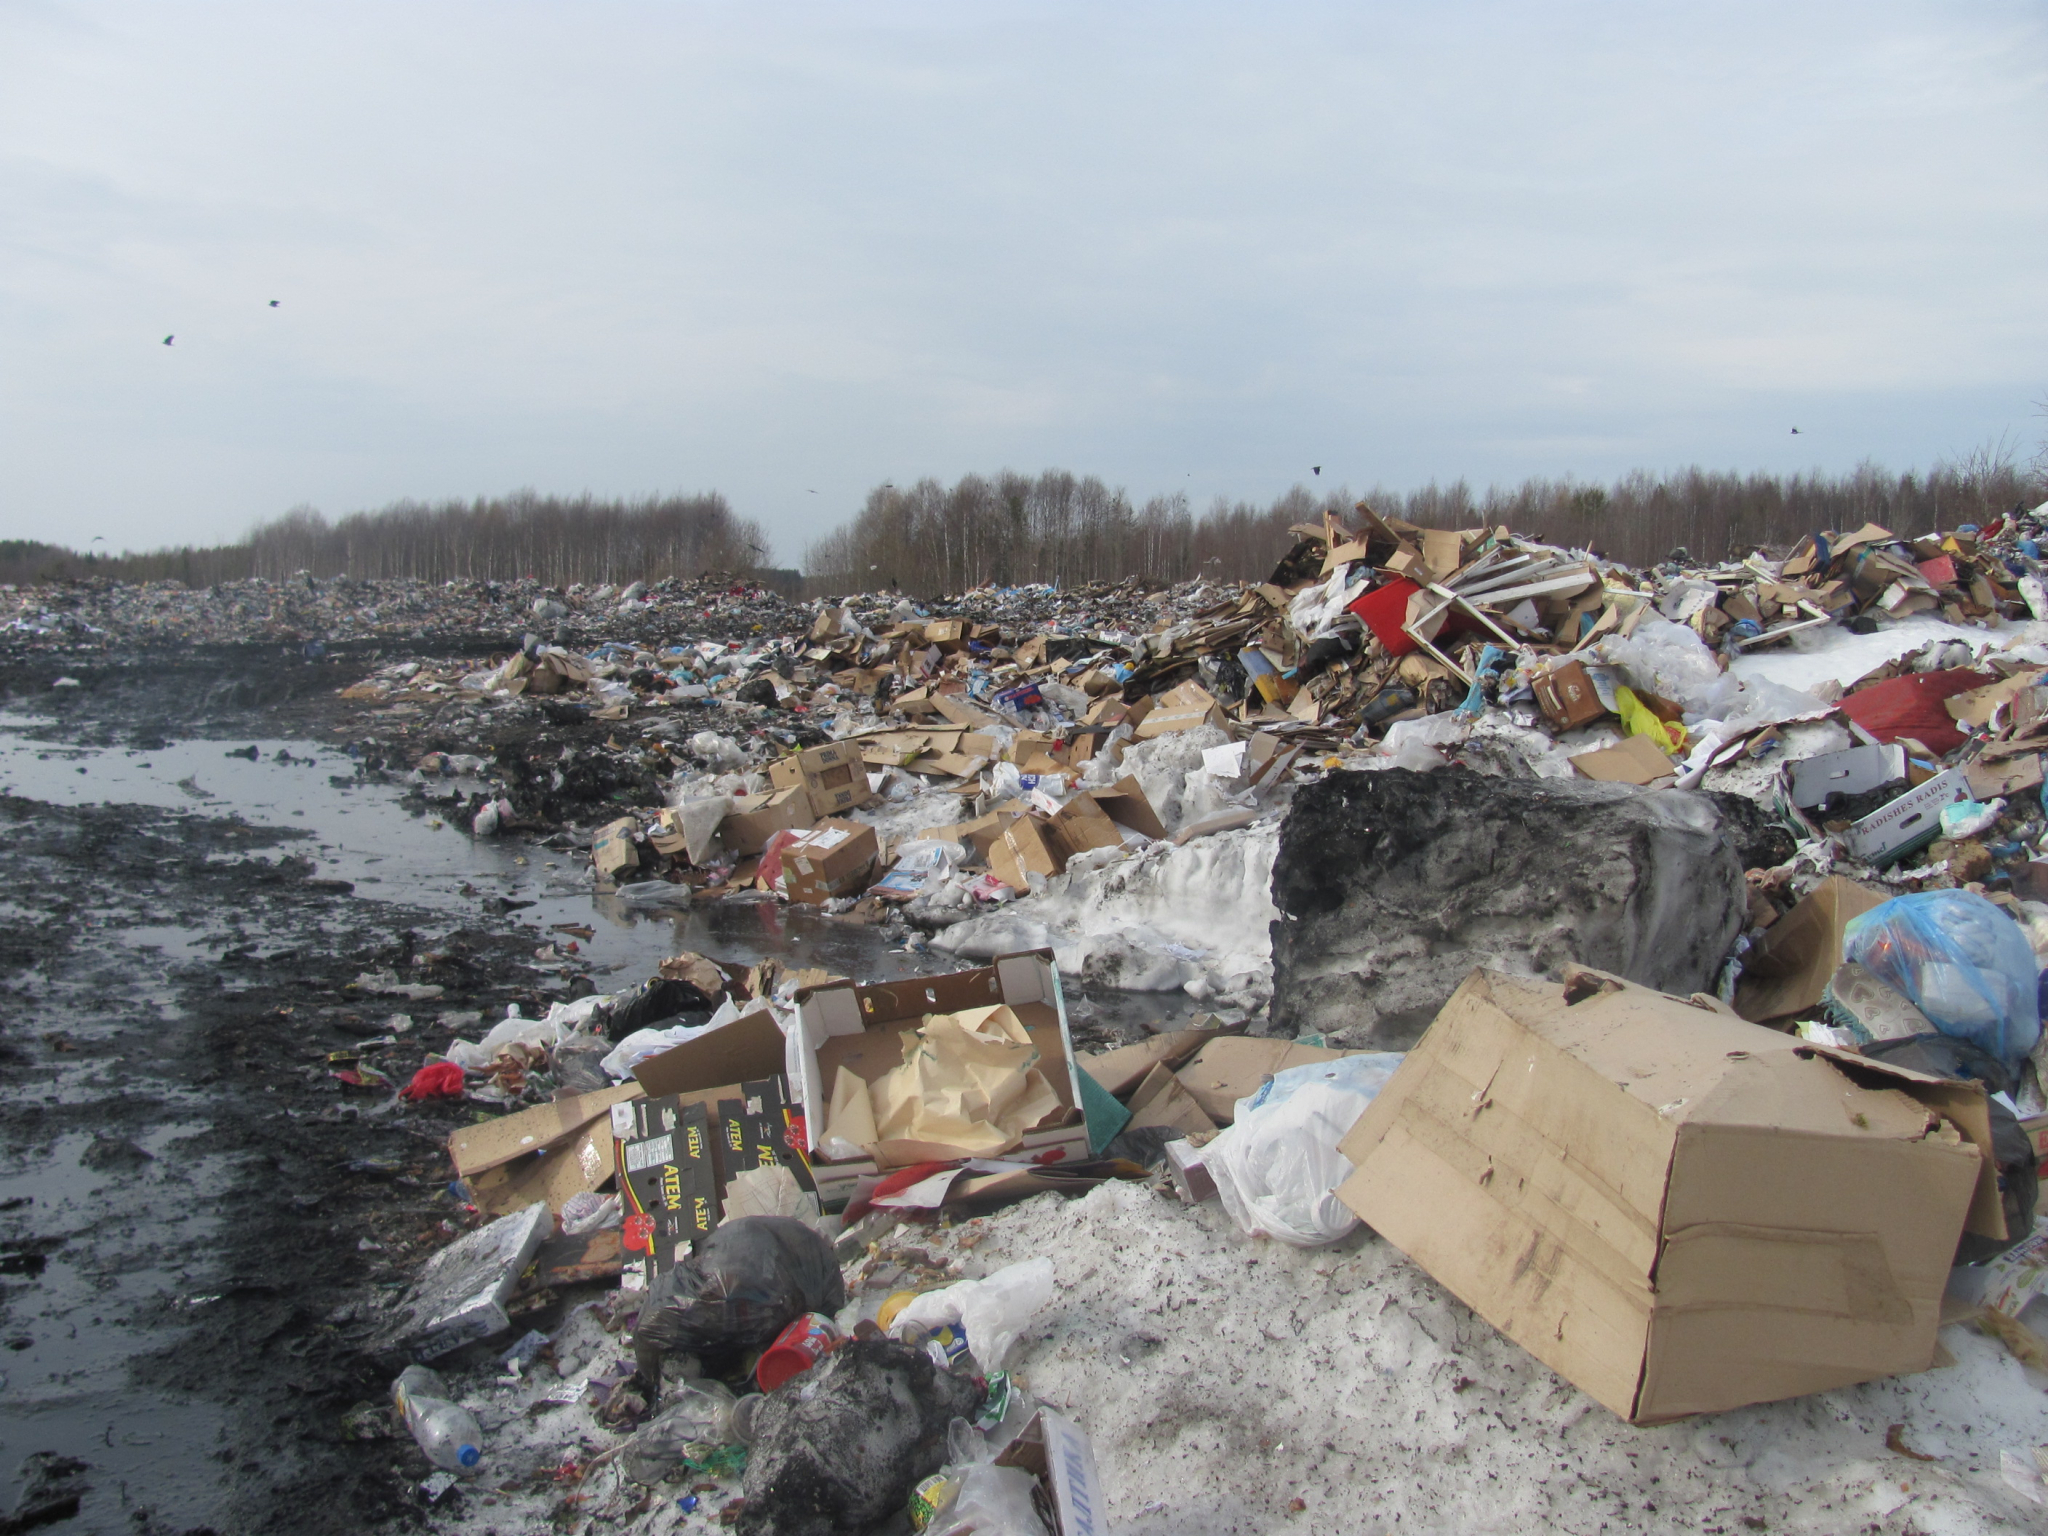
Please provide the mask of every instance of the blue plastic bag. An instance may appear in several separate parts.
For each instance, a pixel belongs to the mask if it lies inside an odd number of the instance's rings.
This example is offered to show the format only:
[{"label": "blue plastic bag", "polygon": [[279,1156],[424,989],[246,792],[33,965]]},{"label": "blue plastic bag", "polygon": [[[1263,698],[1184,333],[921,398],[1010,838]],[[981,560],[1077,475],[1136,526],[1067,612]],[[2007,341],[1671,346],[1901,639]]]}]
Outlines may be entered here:
[{"label": "blue plastic bag", "polygon": [[2040,970],[2028,940],[2018,925],[1993,903],[1972,892],[1947,890],[1912,894],[1887,901],[1850,921],[1845,930],[1844,960],[1859,963],[1907,996],[1942,1033],[1967,1041],[2006,1064],[2015,1073],[2041,1036]]}]

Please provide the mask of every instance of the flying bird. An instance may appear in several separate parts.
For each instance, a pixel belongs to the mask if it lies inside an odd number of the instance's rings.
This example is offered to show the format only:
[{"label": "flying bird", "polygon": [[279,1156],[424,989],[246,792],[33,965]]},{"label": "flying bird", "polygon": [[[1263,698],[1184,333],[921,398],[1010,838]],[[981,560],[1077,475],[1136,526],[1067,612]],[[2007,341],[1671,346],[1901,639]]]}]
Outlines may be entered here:
[{"label": "flying bird", "polygon": [[1800,435],[1800,429],[1795,426],[1790,429],[1792,435]]},{"label": "flying bird", "polygon": [[268,302],[268,307],[275,308],[280,307],[281,301],[273,299]]},{"label": "flying bird", "polygon": [[162,345],[169,347],[173,344],[174,338],[174,334],[163,337]]},{"label": "flying bird", "polygon": [[820,494],[814,489],[807,488],[807,494]]},{"label": "flying bird", "polygon": [[89,542],[105,542],[105,536],[96,536]]},{"label": "flying bird", "polygon": [[1320,476],[1321,466],[1317,465],[1312,467],[1312,473],[1316,476]]}]

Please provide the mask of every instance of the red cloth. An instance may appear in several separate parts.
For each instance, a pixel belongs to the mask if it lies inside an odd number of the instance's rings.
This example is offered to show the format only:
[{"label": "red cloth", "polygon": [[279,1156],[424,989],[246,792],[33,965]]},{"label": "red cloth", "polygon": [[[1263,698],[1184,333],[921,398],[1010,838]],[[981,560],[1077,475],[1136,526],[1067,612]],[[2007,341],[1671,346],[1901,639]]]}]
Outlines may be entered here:
[{"label": "red cloth", "polygon": [[407,1100],[420,1101],[436,1098],[460,1098],[465,1090],[465,1073],[463,1067],[451,1062],[440,1062],[421,1067],[401,1094]]},{"label": "red cloth", "polygon": [[1948,698],[1995,681],[1992,674],[1971,669],[1956,669],[1940,672],[1907,674],[1846,695],[1839,706],[1843,714],[1866,730],[1881,743],[1888,744],[1906,737],[1917,741],[1937,755],[1945,755],[1960,746],[1966,738],[1944,705]]}]

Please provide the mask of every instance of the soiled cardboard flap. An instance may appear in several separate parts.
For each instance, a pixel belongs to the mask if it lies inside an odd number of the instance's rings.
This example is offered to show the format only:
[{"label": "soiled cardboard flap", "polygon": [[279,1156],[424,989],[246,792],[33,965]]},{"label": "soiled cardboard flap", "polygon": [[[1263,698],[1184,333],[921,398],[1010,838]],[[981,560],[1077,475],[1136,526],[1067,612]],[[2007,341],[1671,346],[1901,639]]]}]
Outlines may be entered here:
[{"label": "soiled cardboard flap", "polygon": [[783,1035],[764,1003],[722,1027],[642,1061],[633,1071],[638,1083],[650,1097],[686,1093],[770,1077],[784,1070],[785,1046]]},{"label": "soiled cardboard flap", "polygon": [[612,1181],[616,1171],[615,1144],[607,1115],[588,1124],[570,1138],[539,1154],[466,1176],[478,1208],[491,1217],[506,1215],[541,1201],[559,1216],[567,1199],[580,1192],[596,1192]]},{"label": "soiled cardboard flap", "polygon": [[1133,1044],[1097,1054],[1079,1056],[1079,1065],[1109,1093],[1121,1098],[1157,1065],[1177,1068],[1198,1050],[1223,1032],[1216,1029],[1184,1029],[1151,1036]]},{"label": "soiled cardboard flap", "polygon": [[1772,925],[1748,959],[1734,999],[1736,1010],[1743,1018],[1760,1023],[1798,1013],[1819,1003],[1830,980],[1843,961],[1843,933],[1850,920],[1889,899],[1886,894],[1839,876],[1830,876]]},{"label": "soiled cardboard flap", "polygon": [[1575,770],[1588,779],[1605,782],[1617,782],[1645,786],[1676,775],[1678,769],[1673,760],[1645,736],[1630,736],[1616,746],[1595,750],[1569,759]]},{"label": "soiled cardboard flap", "polygon": [[1891,1079],[1907,1094],[1936,1113],[1979,1152],[1980,1162],[1975,1190],[1964,1225],[1967,1232],[2001,1241],[2010,1236],[1998,1187],[1997,1157],[1993,1143],[1987,1095],[1982,1083],[1946,1079],[1830,1046],[1807,1042],[1794,1052],[1828,1059],[1854,1081],[1865,1086]]},{"label": "soiled cardboard flap", "polygon": [[1255,1092],[1266,1078],[1287,1067],[1340,1058],[1353,1052],[1297,1044],[1291,1041],[1241,1036],[1223,1036],[1208,1042],[1178,1075],[1182,1085],[1211,1119],[1220,1125],[1233,1122],[1236,1101]]},{"label": "soiled cardboard flap", "polygon": [[1168,1067],[1160,1063],[1153,1066],[1131,1096],[1129,1104],[1132,1114],[1127,1129],[1169,1127],[1188,1135],[1212,1132],[1217,1129],[1215,1122],[1199,1106]]},{"label": "soiled cardboard flap", "polygon": [[538,1105],[484,1123],[459,1128],[449,1136],[448,1148],[457,1174],[467,1178],[560,1143],[596,1119],[607,1116],[612,1105],[640,1095],[643,1090],[635,1083]]}]

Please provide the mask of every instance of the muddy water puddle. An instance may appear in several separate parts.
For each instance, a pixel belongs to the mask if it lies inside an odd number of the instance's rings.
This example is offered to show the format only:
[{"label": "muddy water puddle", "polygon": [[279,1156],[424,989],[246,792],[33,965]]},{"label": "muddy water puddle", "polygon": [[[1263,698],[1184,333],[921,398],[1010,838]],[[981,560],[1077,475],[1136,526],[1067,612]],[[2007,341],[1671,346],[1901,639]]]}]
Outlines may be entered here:
[{"label": "muddy water puddle", "polygon": [[[129,803],[233,817],[294,835],[289,851],[315,861],[319,878],[349,881],[360,898],[400,902],[472,921],[487,900],[523,903],[512,919],[535,932],[536,949],[575,945],[574,958],[589,967],[600,991],[639,981],[666,957],[687,949],[745,965],[770,957],[870,982],[956,969],[962,961],[906,944],[901,934],[788,907],[771,900],[711,899],[676,910],[639,909],[592,891],[587,865],[571,854],[514,838],[478,838],[402,802],[400,785],[357,779],[354,760],[330,744],[307,740],[179,741],[156,749],[63,747],[30,736],[47,722],[0,712],[0,790],[56,804]],[[1181,994],[1131,994],[1068,983],[1069,1002],[1084,1032],[1167,1028],[1198,1010]],[[159,948],[167,958],[202,959],[208,951],[208,933],[175,925],[146,925],[119,935],[125,945]],[[558,926],[594,929],[592,937],[564,934]]]}]

